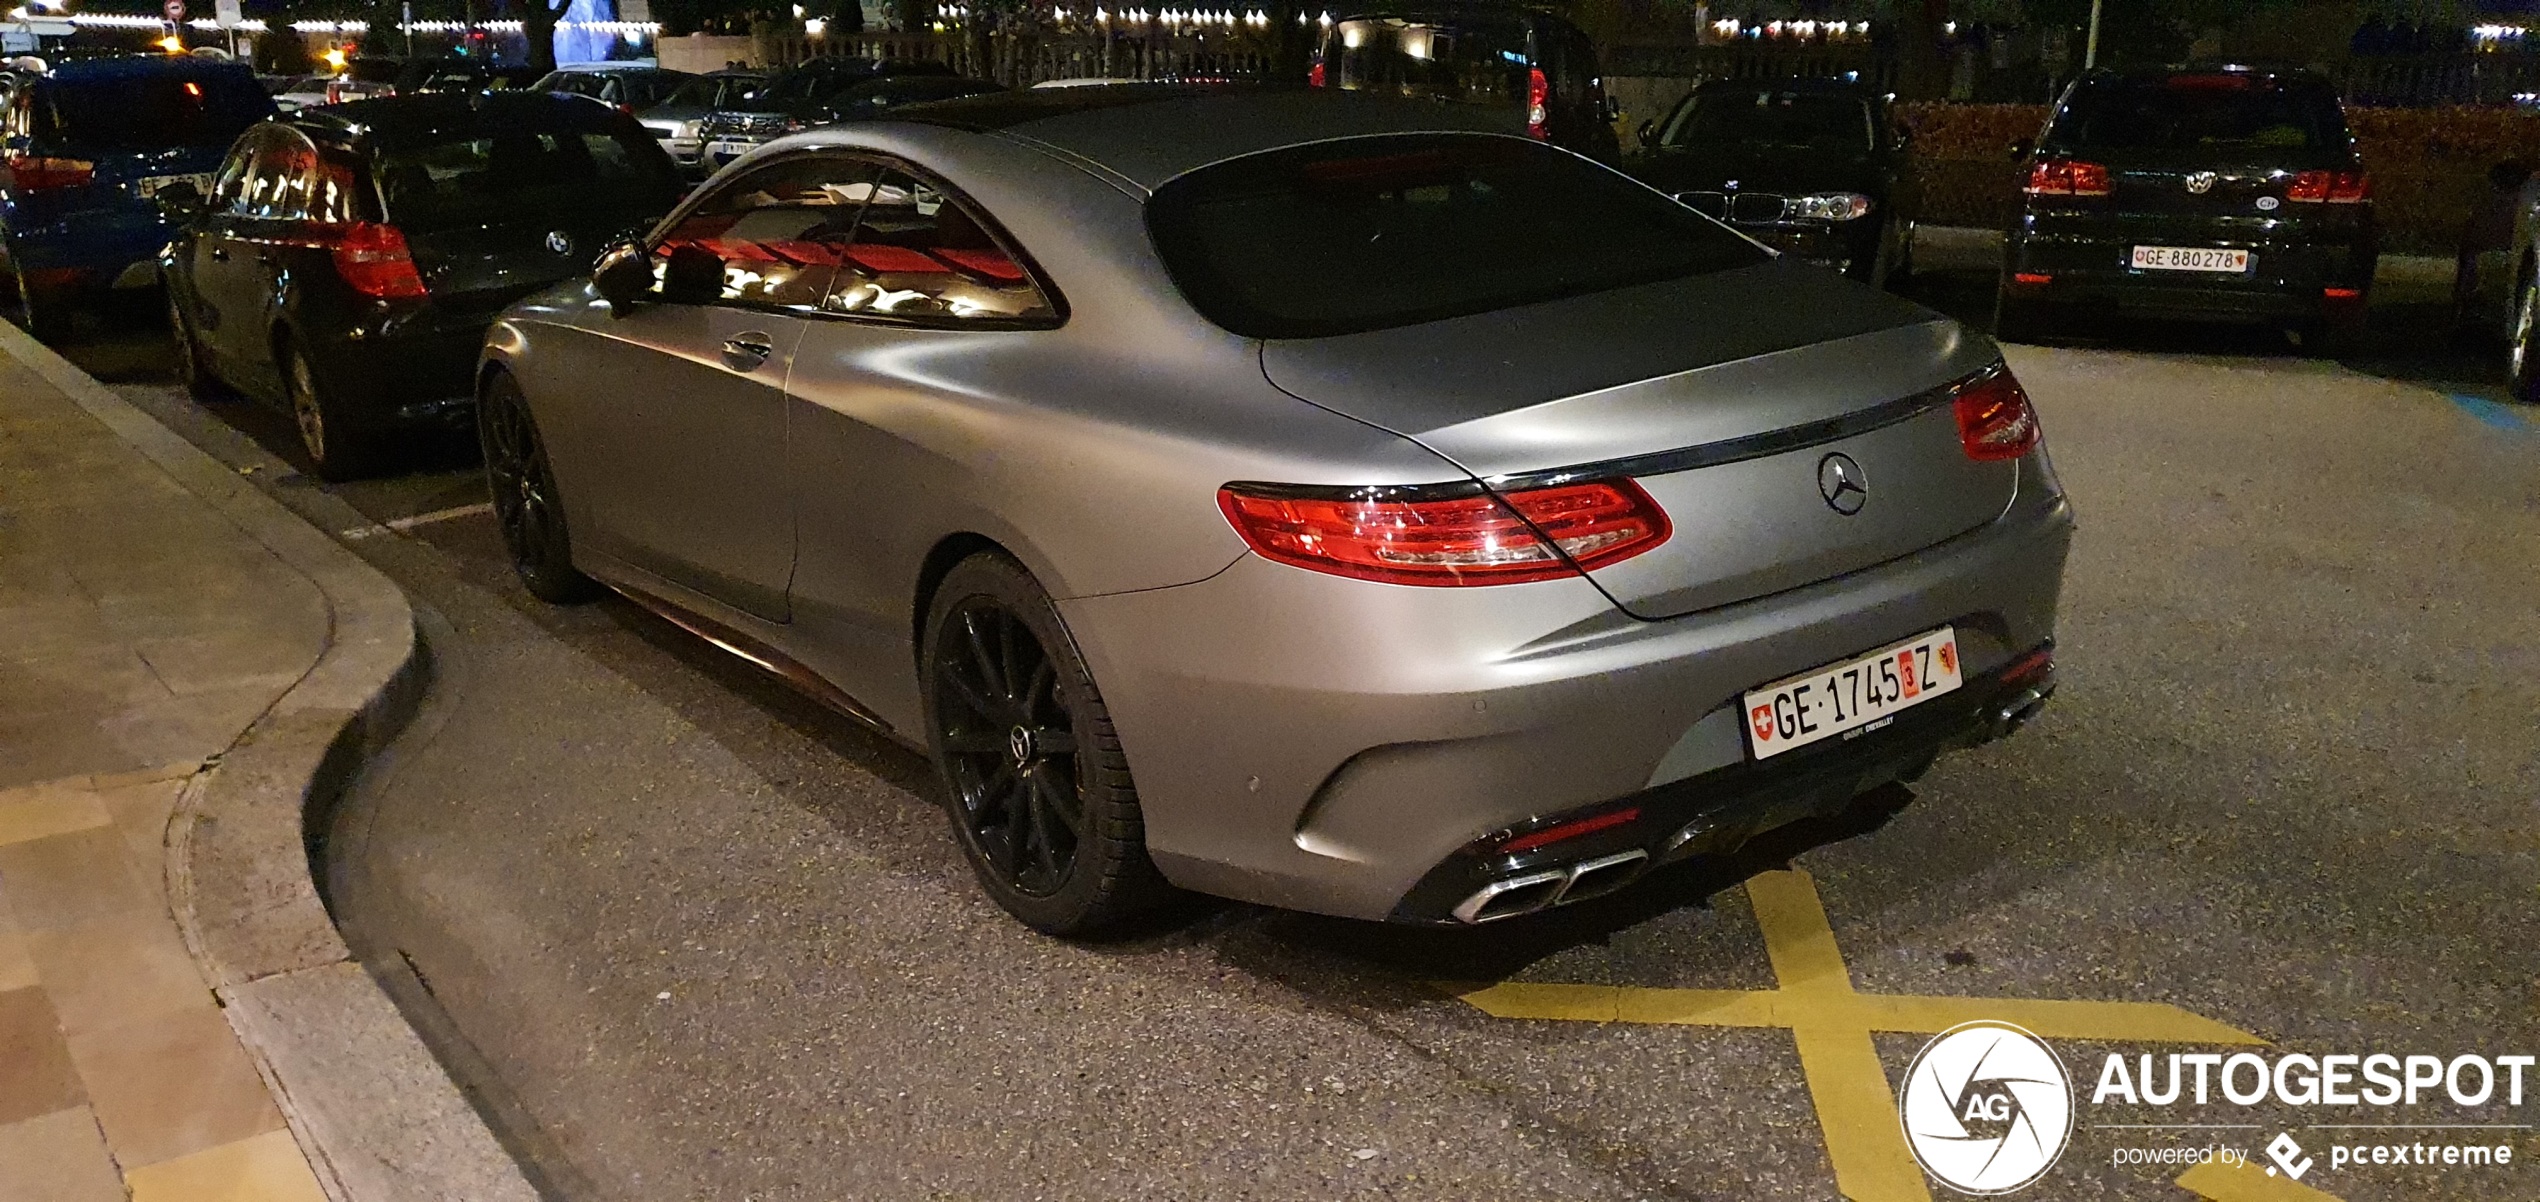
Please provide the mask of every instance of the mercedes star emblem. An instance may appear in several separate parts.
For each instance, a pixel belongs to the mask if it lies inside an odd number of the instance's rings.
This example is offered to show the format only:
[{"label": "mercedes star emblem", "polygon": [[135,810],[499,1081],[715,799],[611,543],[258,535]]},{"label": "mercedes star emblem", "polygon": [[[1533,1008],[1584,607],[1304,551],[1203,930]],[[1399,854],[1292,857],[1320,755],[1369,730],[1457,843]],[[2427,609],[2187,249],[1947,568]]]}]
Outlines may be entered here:
[{"label": "mercedes star emblem", "polygon": [[1829,506],[1838,513],[1848,516],[1858,513],[1866,501],[1867,494],[1865,476],[1859,464],[1848,455],[1839,452],[1826,455],[1819,463],[1818,479],[1821,495]]},{"label": "mercedes star emblem", "polygon": [[550,251],[559,255],[570,254],[573,248],[573,240],[569,232],[558,230],[547,234],[545,244]]},{"label": "mercedes star emblem", "polygon": [[2208,193],[2218,181],[2217,173],[2210,171],[2196,171],[2185,176],[2185,186],[2188,193],[2200,195]]}]

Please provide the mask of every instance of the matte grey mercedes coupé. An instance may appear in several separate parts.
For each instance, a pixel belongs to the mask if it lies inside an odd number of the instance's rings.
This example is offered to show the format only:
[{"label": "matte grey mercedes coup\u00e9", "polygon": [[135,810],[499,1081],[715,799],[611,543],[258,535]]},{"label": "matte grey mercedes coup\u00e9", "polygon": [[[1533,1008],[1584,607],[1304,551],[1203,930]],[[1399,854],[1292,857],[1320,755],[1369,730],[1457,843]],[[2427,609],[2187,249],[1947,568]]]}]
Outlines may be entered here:
[{"label": "matte grey mercedes coup\u00e9", "polygon": [[2054,686],[2051,642],[2071,520],[2028,399],[1989,340],[1927,310],[1769,251],[1605,166],[1444,108],[1353,95],[1156,85],[1050,90],[967,100],[782,139],[725,169],[643,239],[610,249],[589,281],[520,303],[493,327],[480,371],[481,431],[503,536],[530,592],[560,602],[612,587],[934,757],[960,845],[995,901],[1043,932],[1110,927],[1175,886],[1277,906],[1409,923],[1483,923],[1614,891],[1661,864],[1729,852],[1750,836],[1921,772],[1940,751],[2000,736],[2030,717]]}]

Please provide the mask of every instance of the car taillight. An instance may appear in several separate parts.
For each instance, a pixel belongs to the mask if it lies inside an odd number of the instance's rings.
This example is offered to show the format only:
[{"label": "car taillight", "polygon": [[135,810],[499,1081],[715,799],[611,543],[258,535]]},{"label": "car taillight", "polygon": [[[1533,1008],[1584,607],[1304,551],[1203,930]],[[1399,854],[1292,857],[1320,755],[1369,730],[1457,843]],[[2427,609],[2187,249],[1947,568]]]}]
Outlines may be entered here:
[{"label": "car taillight", "polygon": [[331,250],[340,277],[357,292],[375,298],[409,298],[425,296],[427,291],[403,233],[392,225],[370,222],[358,222],[346,228]]},{"label": "car taillight", "polygon": [[1547,120],[1548,92],[1547,76],[1539,66],[1529,69],[1527,92],[1527,131],[1529,136],[1540,140],[1548,138]]},{"label": "car taillight", "polygon": [[1325,65],[1318,61],[1311,66],[1308,77],[1308,86],[1318,88],[1327,86],[1327,81]]},{"label": "car taillight", "polygon": [[1278,562],[1343,576],[1409,585],[1462,586],[1516,583],[1562,577],[1612,564],[1658,547],[1672,532],[1664,512],[1630,479],[1612,479],[1491,493],[1474,484],[1340,489],[1232,483],[1219,490],[1220,509],[1254,552]]},{"label": "car taillight", "polygon": [[2104,197],[2111,193],[2108,171],[2104,165],[2085,161],[2051,157],[2033,164],[2023,190],[2029,195]]},{"label": "car taillight", "polygon": [[94,169],[93,161],[29,155],[13,155],[6,160],[13,187],[23,191],[41,191],[83,185],[91,181]]},{"label": "car taillight", "polygon": [[2040,427],[2029,398],[2007,367],[2000,367],[1958,384],[1952,401],[1965,453],[1972,459],[1982,461],[2015,460],[2025,455],[2039,443]]},{"label": "car taillight", "polygon": [[2312,170],[2297,173],[2287,187],[2285,199],[2293,202],[2354,204],[2365,203],[2372,197],[2368,173],[2361,171],[2344,171]]}]

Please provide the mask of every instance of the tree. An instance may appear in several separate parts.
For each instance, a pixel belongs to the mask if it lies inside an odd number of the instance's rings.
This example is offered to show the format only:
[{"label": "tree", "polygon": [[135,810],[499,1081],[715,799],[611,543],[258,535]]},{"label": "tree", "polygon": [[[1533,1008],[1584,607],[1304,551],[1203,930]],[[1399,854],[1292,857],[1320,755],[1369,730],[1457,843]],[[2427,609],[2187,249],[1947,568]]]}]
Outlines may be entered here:
[{"label": "tree", "polygon": [[571,0],[521,0],[521,17],[529,70],[534,75],[542,75],[556,69],[555,34],[558,25],[571,7]]}]

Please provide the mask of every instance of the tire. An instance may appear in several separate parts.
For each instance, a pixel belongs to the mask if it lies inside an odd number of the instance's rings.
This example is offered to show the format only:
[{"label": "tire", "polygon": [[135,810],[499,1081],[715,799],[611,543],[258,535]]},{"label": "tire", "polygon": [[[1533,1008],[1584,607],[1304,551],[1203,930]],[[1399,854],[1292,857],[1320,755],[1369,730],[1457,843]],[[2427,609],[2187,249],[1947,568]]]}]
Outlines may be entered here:
[{"label": "tire", "polygon": [[190,321],[186,317],[173,286],[166,289],[167,318],[174,344],[177,376],[189,395],[198,402],[209,404],[231,400],[234,396],[221,382],[205,362],[200,345],[195,339]]},{"label": "tire", "polygon": [[2525,267],[2514,293],[2511,322],[2507,334],[2507,396],[2524,404],[2540,403],[2540,275]]},{"label": "tire", "polygon": [[1901,221],[1890,220],[1883,223],[1867,266],[1857,277],[1874,288],[1891,289],[1904,278],[1901,268],[1903,260]]},{"label": "tire", "polygon": [[960,562],[941,582],[929,607],[920,657],[925,720],[956,840],[989,896],[1027,927],[1062,937],[1099,935],[1156,906],[1172,894],[1146,853],[1142,814],[1126,761],[1102,698],[1048,596],[1024,569],[1002,554],[982,553]]},{"label": "tire", "polygon": [[341,398],[333,393],[316,374],[314,366],[295,341],[283,339],[276,357],[282,372],[284,394],[302,444],[316,475],[323,481],[338,483],[359,479],[377,470],[374,435],[346,410]]},{"label": "tire", "polygon": [[1993,336],[2000,342],[2031,343],[2040,342],[2052,333],[2055,315],[2048,302],[2016,298],[2008,294],[2007,282],[1997,294]]},{"label": "tire", "polygon": [[12,274],[21,322],[25,330],[40,342],[51,345],[64,341],[70,332],[71,314],[69,299],[58,291],[33,286],[13,263]]},{"label": "tire", "polygon": [[477,414],[478,432],[489,492],[502,538],[516,574],[529,594],[554,605],[591,601],[601,594],[601,586],[573,566],[569,528],[547,456],[523,394],[510,374],[498,372],[488,381]]}]

